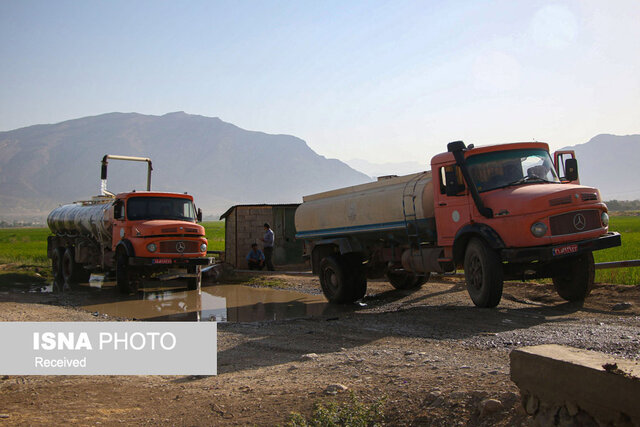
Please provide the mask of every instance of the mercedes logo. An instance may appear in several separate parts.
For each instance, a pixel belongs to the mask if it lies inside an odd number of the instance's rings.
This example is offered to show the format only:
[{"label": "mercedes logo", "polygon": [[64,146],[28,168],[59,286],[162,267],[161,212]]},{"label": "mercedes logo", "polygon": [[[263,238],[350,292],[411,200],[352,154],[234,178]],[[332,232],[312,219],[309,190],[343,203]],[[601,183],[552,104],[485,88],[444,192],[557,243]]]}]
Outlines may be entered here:
[{"label": "mercedes logo", "polygon": [[578,230],[582,230],[584,229],[586,225],[586,221],[585,217],[581,214],[576,214],[573,219],[573,223],[574,227]]},{"label": "mercedes logo", "polygon": [[[185,246],[184,242],[181,241],[176,243],[176,248],[177,252],[181,253],[184,252],[185,248]],[[575,224],[575,219],[574,222]]]}]

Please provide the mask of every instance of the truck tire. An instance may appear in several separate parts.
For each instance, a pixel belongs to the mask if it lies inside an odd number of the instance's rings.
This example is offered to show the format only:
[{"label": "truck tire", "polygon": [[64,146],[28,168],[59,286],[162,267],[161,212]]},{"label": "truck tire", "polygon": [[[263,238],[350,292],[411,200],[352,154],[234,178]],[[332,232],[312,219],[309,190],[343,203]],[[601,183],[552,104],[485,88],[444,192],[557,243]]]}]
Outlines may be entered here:
[{"label": "truck tire", "polygon": [[554,286],[559,296],[564,299],[571,302],[584,300],[590,293],[593,287],[595,272],[593,253],[589,252],[573,257],[566,261],[566,268],[564,274],[556,276],[552,278]]},{"label": "truck tire", "polygon": [[339,257],[333,256],[329,256],[322,259],[320,265],[320,272],[319,276],[322,289],[325,296],[331,303],[338,303],[343,304],[355,302],[354,298],[356,293],[353,289],[351,281],[344,264]]},{"label": "truck tire", "polygon": [[415,273],[405,272],[387,272],[386,276],[388,280],[395,289],[403,290],[416,289],[422,286],[422,284],[426,283],[430,276],[430,272],[423,275],[416,275]]},{"label": "truck tire", "polygon": [[62,272],[62,261],[64,254],[64,247],[58,247],[53,250],[52,255],[52,272],[55,284],[56,285],[60,286],[64,285],[64,278]]},{"label": "truck tire", "polygon": [[496,253],[484,243],[481,239],[473,238],[469,243],[466,249],[464,260],[464,270],[467,287],[468,292],[474,304],[479,307],[489,308],[497,306],[501,299],[503,288],[503,271],[500,259]]},{"label": "truck tire", "polygon": [[87,282],[90,276],[90,272],[84,269],[82,265],[75,262],[74,249],[70,247],[65,250],[62,260],[62,273],[64,281],[70,287],[78,283]]},{"label": "truck tire", "polygon": [[137,291],[137,283],[133,279],[131,271],[131,268],[128,263],[128,257],[124,251],[120,251],[117,255],[116,262],[116,284],[119,291],[124,294],[128,294]]}]

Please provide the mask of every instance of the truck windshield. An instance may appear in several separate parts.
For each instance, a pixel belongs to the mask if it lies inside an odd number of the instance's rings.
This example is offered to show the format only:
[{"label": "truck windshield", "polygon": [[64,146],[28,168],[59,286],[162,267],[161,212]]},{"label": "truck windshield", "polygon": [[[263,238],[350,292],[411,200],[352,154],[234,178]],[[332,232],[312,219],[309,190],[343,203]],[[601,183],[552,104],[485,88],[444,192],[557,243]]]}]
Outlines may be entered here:
[{"label": "truck windshield", "polygon": [[548,183],[556,183],[560,182],[558,178],[551,159],[549,153],[542,149],[524,149],[493,152],[471,156],[466,161],[469,172],[479,192],[484,192],[500,188],[525,184]]},{"label": "truck windshield", "polygon": [[182,198],[156,197],[133,197],[128,199],[127,204],[127,219],[132,220],[172,219],[195,222],[195,214],[193,204],[191,200]]}]

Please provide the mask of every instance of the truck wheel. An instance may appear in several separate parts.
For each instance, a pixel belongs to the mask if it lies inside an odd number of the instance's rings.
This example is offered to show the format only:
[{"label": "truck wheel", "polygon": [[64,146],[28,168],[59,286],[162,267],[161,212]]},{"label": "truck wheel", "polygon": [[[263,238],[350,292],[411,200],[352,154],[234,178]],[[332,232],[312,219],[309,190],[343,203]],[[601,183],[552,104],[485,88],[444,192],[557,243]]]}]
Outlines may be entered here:
[{"label": "truck wheel", "polygon": [[123,252],[119,252],[117,256],[116,263],[116,283],[118,290],[122,293],[128,294],[137,291],[136,281],[132,280],[131,268],[128,263],[128,256]]},{"label": "truck wheel", "polygon": [[337,257],[333,256],[323,258],[320,264],[320,274],[319,276],[322,289],[325,296],[331,303],[350,303],[354,301],[353,297],[353,293],[344,267]]},{"label": "truck wheel", "polygon": [[75,263],[73,254],[72,249],[68,248],[63,252],[62,262],[61,267],[62,265],[62,274],[64,283],[70,287],[76,283],[74,279],[75,279],[73,274],[75,267]]},{"label": "truck wheel", "polygon": [[64,254],[64,248],[58,247],[53,250],[52,257],[52,272],[55,284],[59,286],[64,284],[64,278],[62,272],[62,261]]},{"label": "truck wheel", "polygon": [[476,306],[481,307],[494,307],[498,305],[502,296],[503,284],[503,269],[498,255],[480,239],[475,238],[470,241],[467,247],[464,259],[464,270],[468,293]]},{"label": "truck wheel", "polygon": [[552,278],[554,286],[559,296],[564,299],[571,302],[584,300],[590,293],[593,286],[595,274],[595,268],[593,254],[589,252],[572,258],[566,262],[566,268],[564,274]]},{"label": "truck wheel", "polygon": [[70,286],[80,283],[89,281],[90,272],[84,269],[82,265],[75,262],[74,253],[74,248],[67,248],[64,253],[62,260],[62,273],[64,282]]},{"label": "truck wheel", "polygon": [[420,287],[427,282],[430,276],[430,273],[426,273],[423,275],[416,275],[415,273],[405,272],[387,272],[386,276],[388,280],[392,285],[395,289],[404,290],[415,289]]}]

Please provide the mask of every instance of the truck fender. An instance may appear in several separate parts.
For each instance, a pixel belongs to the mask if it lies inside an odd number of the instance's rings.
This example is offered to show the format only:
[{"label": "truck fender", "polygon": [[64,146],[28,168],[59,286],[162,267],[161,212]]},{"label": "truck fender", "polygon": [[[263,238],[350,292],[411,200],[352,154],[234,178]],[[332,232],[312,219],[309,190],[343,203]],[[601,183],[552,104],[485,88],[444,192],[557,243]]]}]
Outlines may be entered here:
[{"label": "truck fender", "polygon": [[[124,239],[126,240],[121,240],[116,246],[116,252],[117,254],[119,250],[124,250],[128,257],[133,257],[135,256],[135,252],[132,243],[128,240]],[[122,249],[119,248],[124,248]]]},{"label": "truck fender", "polygon": [[361,252],[362,248],[359,242],[356,240],[344,237],[346,238],[339,238],[325,239],[313,242],[312,257],[312,267],[313,273],[317,273],[320,262],[326,256],[335,253],[343,254],[357,252]]},{"label": "truck fender", "polygon": [[453,247],[453,255],[454,263],[458,264],[462,263],[465,255],[465,251],[468,241],[473,237],[478,237],[484,240],[490,248],[497,250],[505,248],[505,245],[502,239],[496,231],[488,225],[479,223],[474,223],[472,224],[468,224],[461,228],[456,234]]}]

